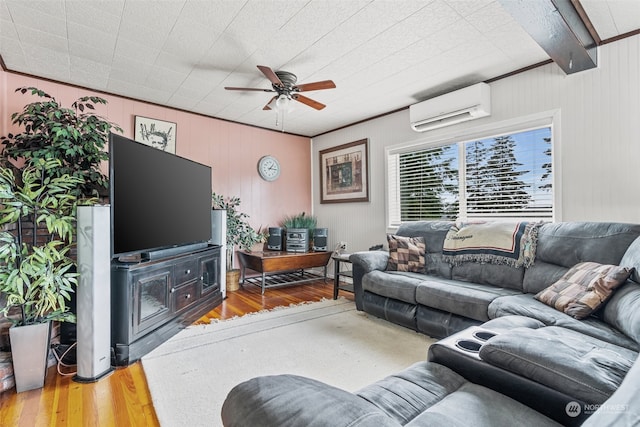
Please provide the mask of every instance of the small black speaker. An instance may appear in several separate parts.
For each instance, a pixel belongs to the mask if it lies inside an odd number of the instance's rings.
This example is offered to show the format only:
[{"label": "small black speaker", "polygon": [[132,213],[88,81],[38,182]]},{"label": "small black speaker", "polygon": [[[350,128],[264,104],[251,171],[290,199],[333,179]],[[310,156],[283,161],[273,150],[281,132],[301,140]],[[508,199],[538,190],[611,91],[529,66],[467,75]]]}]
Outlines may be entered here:
[{"label": "small black speaker", "polygon": [[282,237],[283,229],[280,227],[269,227],[269,234],[267,242],[267,247],[269,250],[273,250],[282,251]]},{"label": "small black speaker", "polygon": [[317,228],[314,230],[313,249],[315,251],[327,251],[328,232],[328,228]]}]

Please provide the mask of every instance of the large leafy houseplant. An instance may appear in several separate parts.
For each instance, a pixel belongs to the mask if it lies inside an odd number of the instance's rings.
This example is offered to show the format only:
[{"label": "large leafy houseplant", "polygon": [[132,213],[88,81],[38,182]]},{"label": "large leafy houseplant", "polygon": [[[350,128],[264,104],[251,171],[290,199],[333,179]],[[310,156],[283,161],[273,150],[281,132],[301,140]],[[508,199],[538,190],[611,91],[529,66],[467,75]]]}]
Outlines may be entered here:
[{"label": "large leafy houseplant", "polygon": [[[75,315],[69,311],[68,303],[77,281],[74,262],[69,256],[74,234],[77,198],[74,191],[83,183],[82,178],[68,175],[52,176],[52,171],[61,166],[58,159],[43,160],[30,158],[21,168],[13,168],[5,158],[0,167],[0,297],[4,303],[0,312],[6,316],[17,307],[18,317],[9,316],[15,323],[9,330],[15,381],[17,392],[40,388],[44,385],[49,347],[51,320],[75,322]],[[42,235],[42,228],[49,234]]]},{"label": "large leafy houseplant", "polygon": [[239,210],[241,202],[240,198],[236,196],[227,197],[214,193],[212,195],[212,205],[213,209],[221,209],[226,210],[227,220],[227,231],[226,242],[227,248],[226,261],[227,271],[233,270],[234,251],[236,246],[242,250],[250,250],[253,245],[264,240],[263,234],[252,228],[248,221],[249,215]]},{"label": "large leafy houseplant", "polygon": [[3,146],[2,157],[15,160],[24,159],[57,159],[61,162],[57,168],[45,170],[46,176],[57,177],[69,176],[83,179],[72,191],[79,199],[103,195],[107,195],[108,178],[100,169],[101,163],[108,160],[108,155],[105,149],[109,133],[112,129],[122,132],[121,128],[94,113],[96,105],[107,104],[105,99],[94,96],[81,97],[71,104],[71,108],[63,107],[56,99],[45,92],[34,87],[21,87],[15,91],[32,95],[43,99],[25,105],[22,111],[13,113],[11,117],[13,124],[22,127],[23,132],[0,137],[0,142]]},{"label": "large leafy houseplant", "polygon": [[[75,317],[69,310],[68,304],[78,280],[74,261],[69,256],[73,241],[77,200],[75,191],[83,182],[82,178],[68,175],[52,176],[52,171],[60,166],[60,160],[29,159],[21,169],[15,169],[4,164],[0,169],[0,289],[5,301],[0,313],[7,315],[12,308],[18,307],[20,316],[14,323],[19,326],[48,322],[52,320],[75,321]],[[49,235],[43,236],[38,232],[45,227]]]}]

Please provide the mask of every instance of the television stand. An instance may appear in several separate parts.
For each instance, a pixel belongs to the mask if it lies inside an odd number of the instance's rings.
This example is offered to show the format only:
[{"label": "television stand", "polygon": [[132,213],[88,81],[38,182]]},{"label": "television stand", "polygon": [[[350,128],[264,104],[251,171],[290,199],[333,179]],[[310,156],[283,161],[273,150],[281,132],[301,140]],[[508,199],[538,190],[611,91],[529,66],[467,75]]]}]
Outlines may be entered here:
[{"label": "television stand", "polygon": [[114,354],[114,366],[127,365],[136,361],[222,302],[221,277],[221,247],[217,245],[210,245],[204,248],[179,255],[144,262],[132,263],[113,261],[111,267],[111,343]]}]

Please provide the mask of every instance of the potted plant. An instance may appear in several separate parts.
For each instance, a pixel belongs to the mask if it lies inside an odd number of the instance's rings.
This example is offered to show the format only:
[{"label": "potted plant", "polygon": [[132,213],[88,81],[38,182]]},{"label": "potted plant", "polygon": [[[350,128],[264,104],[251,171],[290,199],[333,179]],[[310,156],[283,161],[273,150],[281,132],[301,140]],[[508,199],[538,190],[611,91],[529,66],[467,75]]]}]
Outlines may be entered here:
[{"label": "potted plant", "polygon": [[[69,310],[68,304],[77,282],[74,260],[69,257],[75,229],[75,214],[77,202],[76,189],[84,183],[82,178],[68,175],[55,176],[54,170],[62,164],[57,158],[49,160],[28,158],[25,165],[19,169],[9,166],[5,159],[0,168],[0,289],[4,302],[0,312],[12,320],[14,324],[10,329],[10,339],[17,392],[43,387],[44,383],[49,345],[51,321],[75,321],[75,317]],[[43,236],[40,232],[44,227],[49,234]],[[17,311],[17,317],[8,315]]]},{"label": "potted plant", "polygon": [[214,192],[212,195],[212,205],[213,209],[217,209],[226,210],[227,223],[226,248],[226,257],[227,291],[234,291],[239,289],[239,269],[235,268],[234,263],[235,248],[237,247],[242,250],[250,250],[253,245],[264,240],[264,234],[253,229],[247,221],[249,217],[246,213],[238,211],[241,201],[239,197],[225,197]]},{"label": "potted plant", "polygon": [[12,124],[23,127],[23,132],[0,137],[0,142],[3,146],[2,157],[15,160],[24,159],[59,159],[60,167],[45,171],[49,176],[58,177],[66,175],[83,179],[72,191],[79,199],[89,197],[108,195],[108,178],[100,169],[101,163],[108,160],[108,154],[104,149],[108,139],[108,134],[112,129],[121,132],[121,128],[97,115],[93,112],[97,104],[108,104],[105,99],[94,96],[81,97],[71,104],[71,108],[64,107],[54,98],[45,92],[34,87],[20,87],[15,92],[27,93],[44,99],[24,105],[23,110],[12,114]]},{"label": "potted plant", "polygon": [[280,226],[289,231],[294,230],[306,230],[308,238],[309,247],[312,247],[312,243],[315,229],[317,225],[317,218],[312,215],[307,215],[303,212],[295,215],[285,216],[280,223]]},{"label": "potted plant", "polygon": [[[76,285],[76,262],[70,254],[75,230],[75,208],[77,203],[92,204],[97,200],[94,196],[107,194],[109,178],[101,172],[100,165],[109,158],[104,149],[110,130],[123,130],[93,113],[97,104],[107,104],[106,99],[90,96],[79,98],[68,108],[61,106],[53,97],[35,87],[21,87],[15,91],[33,95],[44,99],[25,105],[22,111],[11,114],[12,124],[22,127],[22,132],[0,137],[0,164],[2,180],[2,194],[0,198],[0,237],[0,301],[1,313],[12,313],[18,325],[46,324],[52,320],[74,321],[74,317],[69,308],[69,303]],[[13,360],[23,365],[26,360],[16,354],[15,340],[11,339]],[[32,350],[30,354],[41,354]]]}]

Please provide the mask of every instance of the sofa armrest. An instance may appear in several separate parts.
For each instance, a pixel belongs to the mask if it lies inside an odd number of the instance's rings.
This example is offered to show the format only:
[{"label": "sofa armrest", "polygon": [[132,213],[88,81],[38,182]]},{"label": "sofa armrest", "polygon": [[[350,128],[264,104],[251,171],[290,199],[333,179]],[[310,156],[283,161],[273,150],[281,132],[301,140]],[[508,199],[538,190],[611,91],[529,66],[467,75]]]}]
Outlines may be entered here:
[{"label": "sofa armrest", "polygon": [[362,251],[351,254],[349,258],[352,264],[352,275],[354,291],[354,297],[357,310],[362,311],[363,309],[363,297],[362,282],[363,276],[369,272],[377,270],[384,271],[386,268],[389,256],[388,251]]},{"label": "sofa armrest", "polygon": [[372,404],[356,395],[313,379],[294,375],[259,376],[236,386],[230,391],[222,407],[222,420],[225,427],[323,427],[327,426],[338,427],[400,427],[398,423]]}]

